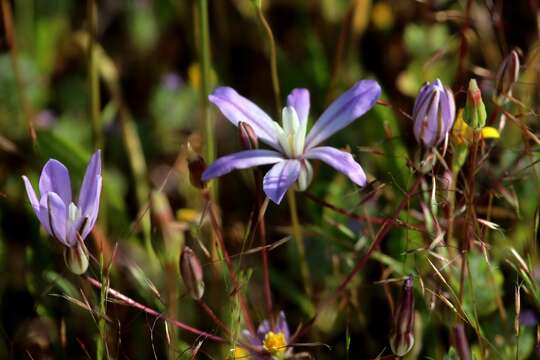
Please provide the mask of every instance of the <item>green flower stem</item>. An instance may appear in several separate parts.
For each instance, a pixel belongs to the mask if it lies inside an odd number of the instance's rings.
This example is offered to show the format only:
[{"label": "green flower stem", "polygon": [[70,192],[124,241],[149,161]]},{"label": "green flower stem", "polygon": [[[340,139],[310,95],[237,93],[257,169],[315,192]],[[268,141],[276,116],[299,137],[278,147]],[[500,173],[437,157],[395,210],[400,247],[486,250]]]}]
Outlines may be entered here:
[{"label": "green flower stem", "polygon": [[87,53],[88,53],[88,77],[90,93],[90,109],[92,125],[93,144],[95,149],[102,149],[103,145],[103,138],[101,130],[101,104],[99,88],[99,74],[97,50],[96,44],[97,30],[97,5],[95,0],[88,0],[87,4],[88,18],[88,31],[89,37]]},{"label": "green flower stem", "polygon": [[276,113],[277,115],[281,114],[282,105],[281,104],[281,98],[279,77],[278,73],[277,64],[277,50],[275,40],[271,29],[266,19],[262,10],[261,6],[256,6],[257,12],[258,17],[267,35],[269,44],[271,73],[273,90],[275,99]]},{"label": "green flower stem", "polygon": [[[216,149],[214,131],[214,125],[211,116],[209,107],[208,96],[210,89],[210,74],[211,70],[210,47],[208,13],[208,4],[207,0],[198,0],[197,4],[199,45],[199,59],[201,74],[201,86],[200,90],[203,119],[203,125],[206,141],[206,163],[212,163],[216,156]],[[211,192],[212,200],[217,200],[217,187],[213,186]]]},{"label": "green flower stem", "polygon": [[106,349],[105,339],[106,337],[106,303],[107,297],[108,279],[103,275],[105,274],[104,267],[104,261],[103,252],[100,255],[100,273],[101,283],[105,285],[101,287],[99,303],[99,317],[98,328],[99,332],[96,338],[96,359],[101,360],[104,358],[104,353]]},{"label": "green flower stem", "polygon": [[304,242],[301,227],[299,221],[296,199],[294,190],[290,189],[287,193],[287,198],[289,205],[291,220],[292,230],[293,236],[297,244],[301,275],[307,295],[311,298],[312,291],[311,287],[309,267],[306,259]]}]

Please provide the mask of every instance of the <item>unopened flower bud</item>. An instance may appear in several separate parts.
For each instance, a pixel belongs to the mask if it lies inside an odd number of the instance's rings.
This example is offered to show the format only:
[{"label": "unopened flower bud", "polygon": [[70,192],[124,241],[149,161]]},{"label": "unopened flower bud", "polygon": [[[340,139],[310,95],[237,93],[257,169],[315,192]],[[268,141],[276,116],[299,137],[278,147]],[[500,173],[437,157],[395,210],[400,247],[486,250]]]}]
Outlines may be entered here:
[{"label": "unopened flower bud", "polygon": [[455,117],[455,104],[453,95],[451,90],[444,87],[441,81],[437,79],[432,83],[426,83],[420,90],[415,102],[412,115],[414,123],[414,133],[416,140],[427,148],[431,148],[443,142],[451,128]]},{"label": "unopened flower bud", "polygon": [[481,91],[475,79],[471,79],[468,87],[466,103],[463,115],[465,122],[474,129],[484,128],[487,116],[485,106],[483,102],[482,97]]},{"label": "unopened flower bud", "polygon": [[196,255],[192,250],[192,249],[186,246],[182,252],[180,259],[180,272],[185,286],[187,290],[191,297],[195,300],[200,300],[204,294],[205,284],[204,285],[203,273],[201,265]]},{"label": "unopened flower bud", "polygon": [[520,62],[518,52],[514,49],[506,57],[501,64],[498,70],[496,77],[496,87],[495,91],[496,99],[502,100],[511,96],[512,89],[513,85],[517,82],[519,76]]},{"label": "unopened flower bud", "polygon": [[244,122],[240,122],[238,126],[239,130],[240,137],[240,141],[242,146],[245,150],[252,150],[258,148],[258,139],[252,127],[248,123]]},{"label": "unopened flower bud", "polygon": [[188,153],[188,157],[187,157],[190,176],[190,183],[195,187],[202,189],[205,187],[205,183],[202,179],[202,175],[206,168],[206,163],[204,159],[201,155],[196,153],[191,147],[189,143],[187,149]]},{"label": "unopened flower bud", "polygon": [[64,252],[64,258],[66,266],[68,267],[70,271],[77,275],[81,275],[85,273],[88,268],[89,264],[89,260],[87,250],[83,243],[81,243],[73,247],[65,247]]},{"label": "unopened flower bud", "polygon": [[413,279],[410,275],[405,281],[402,288],[401,295],[397,308],[394,314],[393,329],[390,338],[390,345],[393,353],[398,356],[404,356],[411,350],[414,345],[414,322],[415,312],[413,288]]}]

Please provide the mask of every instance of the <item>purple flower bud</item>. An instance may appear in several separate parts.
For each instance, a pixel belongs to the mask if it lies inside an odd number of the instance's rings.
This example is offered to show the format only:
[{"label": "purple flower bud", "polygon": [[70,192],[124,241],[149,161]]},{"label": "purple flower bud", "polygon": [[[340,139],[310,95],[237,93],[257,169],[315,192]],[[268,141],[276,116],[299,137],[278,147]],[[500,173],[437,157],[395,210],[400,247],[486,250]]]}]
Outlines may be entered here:
[{"label": "purple flower bud", "polygon": [[194,151],[188,143],[188,154],[187,158],[190,175],[190,181],[193,186],[200,189],[204,188],[206,183],[202,179],[202,175],[207,168],[206,163],[203,157],[199,154]]},{"label": "purple flower bud", "polygon": [[200,300],[204,294],[205,287],[202,268],[198,258],[192,250],[192,249],[186,246],[183,251],[180,258],[180,270],[183,281],[186,288],[191,297],[195,300]]},{"label": "purple flower bud", "polygon": [[512,87],[518,79],[519,75],[520,63],[518,52],[514,49],[511,53],[506,56],[499,68],[496,77],[496,87],[495,91],[496,98],[506,98],[511,96]]},{"label": "purple flower bud", "polygon": [[414,122],[414,133],[416,140],[427,148],[431,148],[441,143],[447,136],[451,128],[455,118],[455,104],[453,95],[451,90],[443,86],[440,80],[436,79],[433,83],[426,83],[420,90],[415,102],[412,115]]},{"label": "purple flower bud", "polygon": [[405,281],[403,285],[399,302],[394,314],[393,330],[390,336],[390,345],[393,353],[398,356],[404,356],[411,350],[414,345],[414,322],[415,312],[413,288],[413,279],[410,275]]},{"label": "purple flower bud", "polygon": [[239,130],[241,146],[246,150],[252,150],[258,148],[258,139],[256,134],[252,127],[246,122],[240,122],[238,126]]}]

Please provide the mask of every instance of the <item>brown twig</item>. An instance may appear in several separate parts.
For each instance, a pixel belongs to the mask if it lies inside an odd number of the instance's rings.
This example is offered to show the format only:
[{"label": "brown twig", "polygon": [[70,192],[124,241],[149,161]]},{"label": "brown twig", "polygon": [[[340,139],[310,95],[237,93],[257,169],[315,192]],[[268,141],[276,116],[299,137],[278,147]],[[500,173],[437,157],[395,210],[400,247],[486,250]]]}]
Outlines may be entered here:
[{"label": "brown twig", "polygon": [[[174,319],[170,319],[165,316],[157,311],[144,305],[139,303],[123,294],[111,288],[107,288],[107,294],[124,303],[125,305],[133,307],[150,315],[156,317],[161,318],[167,321],[177,327],[184,330],[194,334],[217,342],[225,343],[228,341],[223,338],[198,329],[193,327]],[[86,279],[96,288],[101,289],[102,283],[96,279],[86,275]]]}]

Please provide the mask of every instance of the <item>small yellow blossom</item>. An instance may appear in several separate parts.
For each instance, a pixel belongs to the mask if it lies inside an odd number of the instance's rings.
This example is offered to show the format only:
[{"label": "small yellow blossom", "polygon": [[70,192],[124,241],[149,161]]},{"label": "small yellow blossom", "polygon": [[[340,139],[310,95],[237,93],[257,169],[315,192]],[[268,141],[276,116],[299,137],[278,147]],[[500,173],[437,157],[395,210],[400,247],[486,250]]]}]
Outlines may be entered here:
[{"label": "small yellow blossom", "polygon": [[278,353],[284,352],[287,346],[285,336],[282,332],[275,333],[270,330],[265,336],[263,341],[263,345],[264,349],[273,354]]},{"label": "small yellow blossom", "polygon": [[231,350],[231,355],[230,359],[249,359],[249,352],[245,349],[241,347],[235,347],[235,348]]},{"label": "small yellow blossom", "polygon": [[[463,109],[460,109],[453,128],[452,131],[452,135],[454,142],[458,144],[469,143],[473,140],[473,129],[469,127],[466,123],[463,118]],[[486,139],[490,138],[494,139],[501,138],[498,130],[492,127],[484,127],[480,129],[481,138]]]}]

